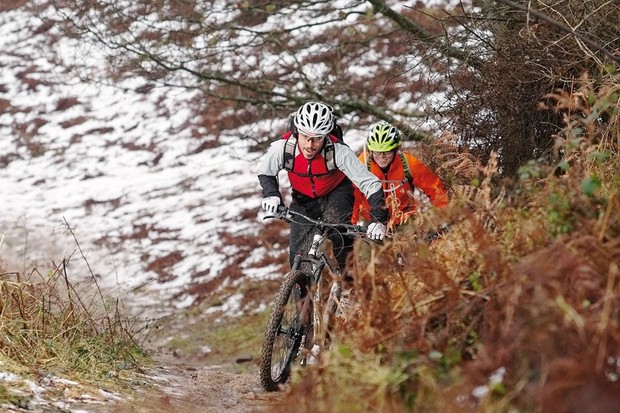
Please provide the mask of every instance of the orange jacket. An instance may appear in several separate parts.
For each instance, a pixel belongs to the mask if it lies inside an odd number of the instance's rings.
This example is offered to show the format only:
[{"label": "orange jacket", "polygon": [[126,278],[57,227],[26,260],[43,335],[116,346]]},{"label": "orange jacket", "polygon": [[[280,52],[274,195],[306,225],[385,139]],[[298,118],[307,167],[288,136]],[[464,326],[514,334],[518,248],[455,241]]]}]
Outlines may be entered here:
[{"label": "orange jacket", "polygon": [[[403,223],[414,214],[419,202],[414,196],[414,190],[405,176],[404,167],[397,152],[386,173],[384,173],[374,160],[370,160],[370,169],[382,182],[386,203],[390,213],[390,220],[387,227],[392,229],[396,226]],[[443,183],[437,175],[415,157],[407,152],[403,152],[409,165],[414,186],[425,194],[429,199],[432,205],[439,207],[446,205],[448,201],[448,193]],[[356,189],[355,194],[355,201],[352,222],[356,223],[361,219],[370,222],[369,212],[370,208],[366,199],[362,193]],[[362,153],[358,157],[363,163],[368,164],[367,158],[370,154]]]}]

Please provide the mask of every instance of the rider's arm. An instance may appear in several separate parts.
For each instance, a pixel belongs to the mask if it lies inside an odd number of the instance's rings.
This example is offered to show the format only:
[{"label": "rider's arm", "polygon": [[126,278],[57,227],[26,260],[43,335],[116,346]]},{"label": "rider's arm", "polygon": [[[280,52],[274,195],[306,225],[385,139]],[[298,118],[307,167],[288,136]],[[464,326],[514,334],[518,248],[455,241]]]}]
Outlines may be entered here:
[{"label": "rider's arm", "polygon": [[408,162],[415,186],[422,190],[429,198],[432,204],[437,207],[446,205],[448,201],[448,193],[443,183],[440,178],[425,165],[412,155],[406,153],[405,155]]},{"label": "rider's arm", "polygon": [[354,189],[354,203],[353,212],[351,220],[352,224],[356,225],[362,219],[369,221],[368,213],[368,208],[365,196],[361,192],[356,186]]},{"label": "rider's arm", "polygon": [[367,169],[366,165],[361,162],[351,148],[343,144],[335,143],[335,161],[337,166],[357,187],[367,198],[371,208],[370,213],[372,222],[387,223],[389,217],[385,202],[381,183],[377,177]]},{"label": "rider's arm", "polygon": [[264,156],[259,166],[257,173],[259,182],[262,188],[263,197],[276,196],[282,198],[281,194],[279,190],[278,173],[284,168],[283,163],[284,146],[286,142],[284,139],[275,141],[271,144],[267,152]]}]

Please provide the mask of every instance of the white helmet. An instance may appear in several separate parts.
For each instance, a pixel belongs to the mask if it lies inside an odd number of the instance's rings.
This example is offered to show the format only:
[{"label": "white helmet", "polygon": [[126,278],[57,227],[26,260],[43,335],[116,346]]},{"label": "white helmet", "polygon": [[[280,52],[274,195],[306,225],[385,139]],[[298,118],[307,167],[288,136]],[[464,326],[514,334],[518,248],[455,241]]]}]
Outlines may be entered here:
[{"label": "white helmet", "polygon": [[335,123],[335,118],[332,107],[321,102],[307,102],[299,108],[294,117],[294,124],[298,131],[298,132],[310,137],[324,136],[328,134],[333,130]]}]

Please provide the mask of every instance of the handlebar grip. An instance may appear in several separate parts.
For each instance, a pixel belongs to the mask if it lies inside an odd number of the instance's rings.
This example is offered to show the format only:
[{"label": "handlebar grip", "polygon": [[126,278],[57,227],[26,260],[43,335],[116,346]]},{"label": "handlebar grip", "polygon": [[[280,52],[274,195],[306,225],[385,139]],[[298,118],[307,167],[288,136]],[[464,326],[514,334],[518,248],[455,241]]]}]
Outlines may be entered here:
[{"label": "handlebar grip", "polygon": [[283,205],[284,204],[279,204],[281,205],[278,205],[276,211],[273,213],[266,213],[268,214],[263,217],[263,220],[274,218],[282,217],[288,213],[289,208]]}]

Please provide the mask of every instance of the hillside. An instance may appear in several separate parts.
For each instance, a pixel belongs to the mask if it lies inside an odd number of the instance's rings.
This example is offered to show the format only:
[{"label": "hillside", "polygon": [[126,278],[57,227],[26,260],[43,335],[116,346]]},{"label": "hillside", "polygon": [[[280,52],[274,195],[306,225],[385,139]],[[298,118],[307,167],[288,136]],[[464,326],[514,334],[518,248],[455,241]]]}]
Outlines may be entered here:
[{"label": "hillside", "polygon": [[69,263],[69,273],[79,278],[87,269],[67,226],[71,228],[97,278],[111,295],[137,300],[135,304],[164,313],[191,305],[199,293],[188,292],[192,287],[213,279],[241,256],[239,267],[254,259],[231,242],[224,249],[222,240],[257,235],[259,195],[257,181],[253,172],[255,155],[247,154],[249,143],[234,136],[208,136],[192,109],[194,94],[188,91],[163,89],[135,92],[140,79],[134,78],[115,84],[80,79],[80,66],[91,64],[81,52],[79,41],[59,37],[54,28],[25,10],[17,9],[0,13],[2,36],[1,126],[2,134],[0,184],[7,201],[2,214],[3,232],[2,255],[11,268],[26,273],[34,266],[44,268],[65,258]]},{"label": "hillside", "polygon": [[[24,367],[4,361],[2,407],[11,411],[116,411],[118,402],[150,397],[155,401],[148,411],[192,411],[197,406],[222,406],[225,387],[194,397],[198,389],[209,387],[212,380],[227,382],[241,380],[232,397],[240,397],[256,388],[251,372],[241,376],[233,363],[240,350],[233,349],[208,361],[191,358],[198,349],[208,355],[208,343],[194,339],[187,350],[182,337],[192,319],[185,319],[187,309],[207,299],[206,305],[217,304],[195,322],[203,328],[223,315],[259,311],[270,299],[258,296],[244,303],[235,283],[223,290],[218,287],[241,276],[235,272],[244,267],[243,275],[260,281],[266,271],[259,267],[253,270],[254,254],[266,253],[257,246],[250,248],[243,239],[256,237],[260,227],[258,182],[253,171],[256,154],[248,154],[249,143],[233,135],[210,136],[195,115],[195,93],[171,89],[139,89],[137,78],[114,84],[80,77],[99,62],[95,53],[85,53],[78,40],[61,37],[55,28],[28,9],[8,7],[0,12],[1,74],[0,83],[0,184],[4,201],[1,221],[0,254],[3,280],[1,297],[11,294],[11,280],[16,276],[23,281],[48,284],[57,277],[66,278],[80,294],[87,313],[105,305],[122,312],[127,321],[117,327],[132,329],[136,339],[159,360],[159,366],[145,366],[130,374],[122,360],[112,366],[92,366],[90,372],[64,372],[55,367],[65,355],[58,352]],[[20,348],[2,343],[2,359]],[[106,379],[91,377],[99,367],[107,368]],[[245,404],[226,401],[232,412]],[[3,307],[3,317],[11,318],[13,309]],[[137,394],[122,387],[135,382]],[[39,390],[22,392],[24,386]],[[51,369],[49,377],[41,369]],[[179,344],[170,341],[181,336]]]},{"label": "hillside", "polygon": [[[284,393],[267,394],[258,387],[256,369],[264,325],[273,294],[286,267],[287,226],[263,219],[255,164],[267,143],[284,127],[283,117],[305,90],[293,89],[324,79],[314,71],[303,74],[301,82],[284,63],[262,78],[250,70],[260,52],[253,42],[246,56],[227,44],[221,51],[247,57],[248,73],[236,62],[222,66],[249,79],[290,81],[291,93],[278,91],[272,101],[256,106],[244,91],[235,102],[211,100],[225,88],[200,89],[179,74],[184,84],[165,84],[171,79],[109,58],[110,49],[74,34],[50,2],[14,2],[0,5],[0,189],[3,193],[0,302],[3,319],[0,401],[7,411],[180,412],[211,411],[386,412],[617,412],[620,407],[620,313],[618,267],[620,252],[619,77],[613,58],[599,65],[596,59],[576,57],[554,90],[547,79],[537,80],[547,91],[521,119],[519,109],[533,104],[525,98],[540,91],[519,81],[520,88],[509,89],[521,73],[517,58],[494,61],[472,77],[455,69],[454,83],[468,85],[472,94],[486,83],[485,93],[509,131],[490,128],[490,108],[465,101],[442,112],[445,82],[413,73],[414,68],[445,70],[438,62],[428,67],[414,60],[383,68],[380,50],[394,58],[415,45],[387,26],[377,30],[363,2],[352,4],[347,29],[360,44],[372,44],[372,54],[341,49],[356,56],[342,80],[357,98],[376,91],[375,107],[359,109],[354,98],[341,100],[347,143],[359,150],[367,121],[379,113],[416,124],[415,137],[434,131],[434,140],[404,143],[435,168],[451,187],[450,206],[419,216],[370,254],[360,246],[355,259],[357,312],[340,328],[332,350],[323,355],[317,367],[298,371]],[[232,14],[218,11],[251,32],[271,27],[280,15],[253,10],[242,1]],[[311,51],[313,38],[329,43],[344,19],[327,19],[330,29],[303,40]],[[561,44],[540,25],[524,47],[543,52],[536,42],[549,39],[554,46]],[[300,57],[300,64],[327,69],[301,49],[286,48],[286,56]],[[451,229],[431,244],[423,242],[424,235],[446,221]],[[298,9],[304,31],[320,12]],[[350,10],[340,2],[332,2],[328,17]],[[334,70],[343,68],[326,47],[324,57]],[[324,87],[333,92],[344,85],[326,76]],[[375,77],[356,68],[364,63],[381,71]],[[275,60],[278,50],[270,42],[264,60]],[[192,20],[198,6],[177,13]],[[181,36],[167,39],[176,46],[187,41]],[[506,89],[494,87],[502,76],[506,77]],[[461,141],[467,137],[475,144],[470,151]],[[415,80],[401,83],[403,72]],[[609,29],[612,45],[620,39]],[[440,130],[447,124],[463,130]],[[505,173],[519,161],[515,174]]]}]

